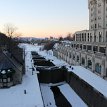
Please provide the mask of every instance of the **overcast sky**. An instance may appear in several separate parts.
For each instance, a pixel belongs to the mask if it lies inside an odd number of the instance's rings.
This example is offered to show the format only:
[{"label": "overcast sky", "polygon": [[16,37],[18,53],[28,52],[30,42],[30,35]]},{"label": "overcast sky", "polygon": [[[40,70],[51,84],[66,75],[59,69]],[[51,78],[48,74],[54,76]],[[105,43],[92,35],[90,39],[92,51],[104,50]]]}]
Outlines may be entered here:
[{"label": "overcast sky", "polygon": [[68,33],[74,33],[74,32],[79,30],[88,29],[88,0],[0,0],[0,31],[4,30],[3,29],[4,24],[8,23],[12,23],[13,24],[18,28],[17,32],[19,32],[23,34],[23,36],[28,36],[43,37],[56,36],[65,35]]}]

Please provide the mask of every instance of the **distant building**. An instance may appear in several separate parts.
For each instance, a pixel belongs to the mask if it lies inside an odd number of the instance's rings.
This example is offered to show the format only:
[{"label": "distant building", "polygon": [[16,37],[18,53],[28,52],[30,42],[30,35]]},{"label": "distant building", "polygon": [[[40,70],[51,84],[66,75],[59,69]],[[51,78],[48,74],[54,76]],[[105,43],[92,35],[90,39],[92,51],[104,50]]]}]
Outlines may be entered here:
[{"label": "distant building", "polygon": [[75,32],[74,37],[75,37],[75,41],[69,42],[62,42],[62,43],[58,45],[57,49],[54,49],[54,54],[55,56],[64,60],[70,64],[73,65],[80,65],[103,77],[103,78],[107,77],[107,0],[88,0],[89,16],[89,30],[86,30]]}]

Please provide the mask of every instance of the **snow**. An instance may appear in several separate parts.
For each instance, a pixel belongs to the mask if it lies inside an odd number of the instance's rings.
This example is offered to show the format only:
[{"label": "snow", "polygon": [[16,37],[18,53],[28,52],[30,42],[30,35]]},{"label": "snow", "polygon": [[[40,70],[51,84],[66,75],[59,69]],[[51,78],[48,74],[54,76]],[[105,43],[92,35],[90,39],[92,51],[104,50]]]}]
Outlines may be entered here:
[{"label": "snow", "polygon": [[[30,48],[29,45],[23,45],[25,44],[21,45],[24,47],[26,52],[25,54],[26,54],[25,58],[26,62],[25,64],[26,68],[26,73],[23,77],[22,84],[17,85],[7,89],[0,89],[0,107],[43,107],[43,103],[40,90],[39,84],[37,76],[36,71],[33,72],[33,76],[32,73],[32,69],[31,71],[32,66],[31,59],[31,52],[33,49],[34,48]],[[26,90],[26,95],[25,93]]]},{"label": "snow", "polygon": [[53,93],[50,88],[47,84],[40,84],[41,89],[44,101],[44,105],[47,107],[57,107],[55,103],[55,101]]},{"label": "snow", "polygon": [[50,55],[47,51],[39,51],[39,47],[38,45],[36,51],[47,59],[50,59],[55,65],[60,66],[66,66],[67,67],[69,71],[74,73],[82,79],[89,84],[94,88],[96,89],[94,90],[96,90],[102,94],[107,98],[107,81],[103,79],[99,76],[97,76],[97,75],[93,73],[89,70],[81,66],[72,66],[74,69],[73,70],[69,67],[72,65],[70,65],[64,61],[60,59],[58,59],[54,56]]},{"label": "snow", "polygon": [[4,70],[0,72],[3,74],[5,74],[7,72]]},{"label": "snow", "polygon": [[87,106],[81,99],[74,91],[68,84],[66,84],[58,86],[61,92],[69,102],[72,106],[73,107],[87,107]]}]

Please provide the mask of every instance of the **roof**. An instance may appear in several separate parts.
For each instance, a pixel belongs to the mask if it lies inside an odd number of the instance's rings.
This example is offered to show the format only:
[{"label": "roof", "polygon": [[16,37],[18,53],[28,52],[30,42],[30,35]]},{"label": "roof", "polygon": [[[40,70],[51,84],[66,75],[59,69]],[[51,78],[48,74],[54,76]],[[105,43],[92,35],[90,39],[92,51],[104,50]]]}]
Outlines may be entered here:
[{"label": "roof", "polygon": [[0,70],[6,70],[10,69],[14,67],[14,65],[2,52],[0,55]]}]

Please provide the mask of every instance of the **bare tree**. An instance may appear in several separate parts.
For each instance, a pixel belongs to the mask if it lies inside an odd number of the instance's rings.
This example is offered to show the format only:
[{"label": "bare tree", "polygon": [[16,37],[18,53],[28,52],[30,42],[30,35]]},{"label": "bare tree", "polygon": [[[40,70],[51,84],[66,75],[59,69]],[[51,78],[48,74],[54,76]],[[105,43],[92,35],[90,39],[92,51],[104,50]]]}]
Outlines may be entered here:
[{"label": "bare tree", "polygon": [[4,26],[4,31],[8,37],[12,38],[13,37],[15,32],[17,29],[17,27],[10,23],[6,24]]},{"label": "bare tree", "polygon": [[72,38],[72,34],[70,33],[68,33],[66,37],[63,39],[68,40],[70,40],[71,42]]}]

